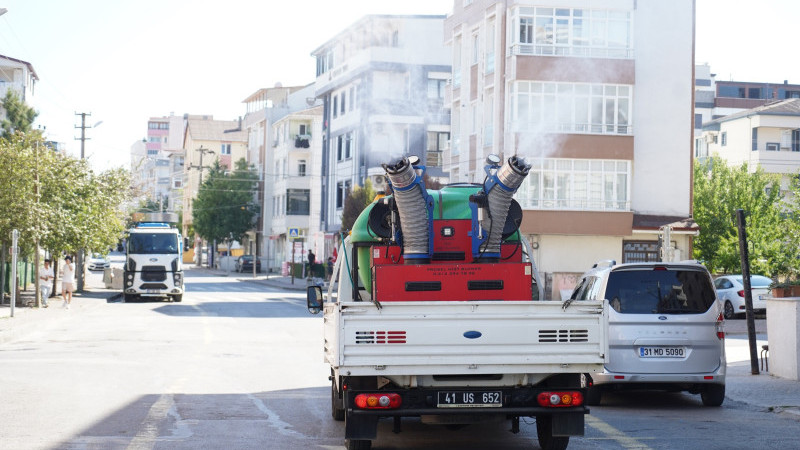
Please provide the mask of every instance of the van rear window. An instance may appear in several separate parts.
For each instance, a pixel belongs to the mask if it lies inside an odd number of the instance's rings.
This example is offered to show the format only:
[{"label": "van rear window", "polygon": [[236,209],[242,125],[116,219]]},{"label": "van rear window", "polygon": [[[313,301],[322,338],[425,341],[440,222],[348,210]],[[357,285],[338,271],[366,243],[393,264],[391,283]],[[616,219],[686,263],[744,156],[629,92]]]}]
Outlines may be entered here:
[{"label": "van rear window", "polygon": [[715,302],[715,292],[708,275],[702,271],[686,270],[630,270],[626,271],[612,271],[609,275],[605,295],[613,309],[620,313],[635,314],[694,314],[706,312]]}]

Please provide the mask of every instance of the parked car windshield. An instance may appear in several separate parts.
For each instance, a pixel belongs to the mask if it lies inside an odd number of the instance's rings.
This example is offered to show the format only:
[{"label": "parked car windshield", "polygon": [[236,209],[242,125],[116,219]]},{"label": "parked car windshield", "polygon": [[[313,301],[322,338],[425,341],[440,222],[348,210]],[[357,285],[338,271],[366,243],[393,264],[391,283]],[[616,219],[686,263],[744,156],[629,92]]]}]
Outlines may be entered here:
[{"label": "parked car windshield", "polygon": [[[751,288],[768,288],[771,283],[772,283],[772,279],[764,276],[758,275],[751,275],[750,280]],[[740,275],[733,278],[740,284],[743,284],[743,276]]]},{"label": "parked car windshield", "polygon": [[688,270],[628,270],[626,271],[612,271],[609,275],[606,291],[606,297],[617,312],[631,314],[692,314],[706,312],[714,303],[716,298],[714,289],[707,274],[702,271]]}]

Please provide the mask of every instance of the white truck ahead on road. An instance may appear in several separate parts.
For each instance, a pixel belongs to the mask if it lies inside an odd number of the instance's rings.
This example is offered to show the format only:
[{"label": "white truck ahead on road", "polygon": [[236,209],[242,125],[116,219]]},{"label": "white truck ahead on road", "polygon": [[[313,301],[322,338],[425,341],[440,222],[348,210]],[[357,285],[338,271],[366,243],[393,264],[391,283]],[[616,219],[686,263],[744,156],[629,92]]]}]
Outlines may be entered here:
[{"label": "white truck ahead on road", "polygon": [[132,301],[141,297],[167,297],[176,302],[181,302],[184,290],[181,246],[182,242],[180,232],[166,223],[147,223],[140,223],[129,231],[126,248],[126,258],[124,268],[123,292],[125,301]]},{"label": "white truck ahead on road", "polygon": [[345,440],[348,450],[369,449],[376,436],[379,418],[393,418],[395,432],[400,432],[402,417],[420,417],[424,424],[458,425],[496,420],[511,420],[511,432],[519,432],[519,417],[536,417],[538,442],[544,450],[566,449],[570,436],[583,436],[587,374],[602,371],[607,353],[607,307],[603,300],[567,302],[543,300],[530,247],[518,231],[522,213],[511,197],[530,167],[513,157],[501,168],[498,159],[490,160],[484,185],[453,185],[427,192],[421,179],[425,169],[407,158],[385,168],[394,195],[374,201],[358,218],[340,250],[327,296],[319,286],[308,287],[308,306],[311,313],[324,312],[324,357],[331,369],[331,413],[335,420],[345,420]]}]

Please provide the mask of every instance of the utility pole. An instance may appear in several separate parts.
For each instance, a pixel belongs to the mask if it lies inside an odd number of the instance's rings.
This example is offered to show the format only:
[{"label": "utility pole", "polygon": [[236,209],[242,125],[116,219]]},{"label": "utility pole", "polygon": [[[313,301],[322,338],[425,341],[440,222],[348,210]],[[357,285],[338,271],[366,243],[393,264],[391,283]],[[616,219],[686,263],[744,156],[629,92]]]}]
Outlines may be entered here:
[{"label": "utility pole", "polygon": [[[195,169],[199,170],[199,180],[197,188],[198,194],[200,188],[202,184],[203,170],[212,168],[209,166],[203,166],[203,158],[206,153],[212,154],[216,153],[214,151],[209,149],[205,148],[201,145],[199,148],[195,149],[196,152],[200,152],[200,161],[199,165],[193,164],[189,164],[188,169]],[[202,243],[199,238],[195,238],[196,258],[196,265],[201,267],[202,263]],[[211,262],[209,260],[209,265]]]},{"label": "utility pole", "polygon": [[[85,249],[82,248],[78,250],[76,265],[77,267],[77,291],[82,292],[84,288],[84,257]],[[76,129],[80,127],[81,133],[80,138],[74,138],[81,141],[81,160],[85,159],[85,141],[90,138],[86,138],[86,117],[91,115],[91,113],[77,113],[76,111],[75,116],[81,116],[81,126],[75,126]]]}]

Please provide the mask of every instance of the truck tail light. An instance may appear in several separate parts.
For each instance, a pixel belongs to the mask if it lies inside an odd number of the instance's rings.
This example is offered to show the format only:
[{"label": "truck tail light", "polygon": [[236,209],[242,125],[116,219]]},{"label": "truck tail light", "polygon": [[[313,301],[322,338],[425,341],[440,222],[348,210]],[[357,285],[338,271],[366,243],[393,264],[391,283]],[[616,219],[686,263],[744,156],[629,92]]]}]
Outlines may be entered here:
[{"label": "truck tail light", "polygon": [[543,407],[569,407],[582,405],[584,401],[582,393],[577,391],[549,391],[540,393],[537,397],[538,404]]},{"label": "truck tail light", "polygon": [[371,393],[369,394],[358,394],[355,398],[355,405],[361,409],[394,409],[399,408],[402,404],[402,399],[399,394],[393,393]]}]

